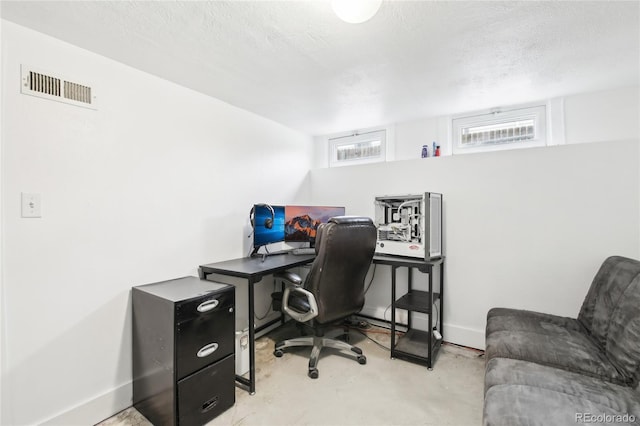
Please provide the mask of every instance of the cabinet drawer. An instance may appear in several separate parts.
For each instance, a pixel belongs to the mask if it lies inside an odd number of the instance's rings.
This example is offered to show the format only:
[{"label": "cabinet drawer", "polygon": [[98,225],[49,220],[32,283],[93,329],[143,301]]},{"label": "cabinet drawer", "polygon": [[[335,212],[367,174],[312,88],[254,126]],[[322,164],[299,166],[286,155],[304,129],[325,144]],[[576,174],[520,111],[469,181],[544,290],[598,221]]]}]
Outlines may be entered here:
[{"label": "cabinet drawer", "polygon": [[176,372],[178,380],[208,365],[234,353],[235,347],[234,335],[235,325],[235,311],[228,306],[226,309],[199,316],[187,321],[182,321],[176,325]]},{"label": "cabinet drawer", "polygon": [[178,382],[177,397],[178,401],[178,426],[201,426],[220,414],[230,407],[235,403],[235,370],[234,355],[229,356]]},{"label": "cabinet drawer", "polygon": [[234,306],[235,298],[235,294],[233,287],[228,290],[220,292],[213,292],[207,295],[189,300],[184,301],[176,304],[175,319],[176,323],[209,316],[223,311],[227,311]]}]

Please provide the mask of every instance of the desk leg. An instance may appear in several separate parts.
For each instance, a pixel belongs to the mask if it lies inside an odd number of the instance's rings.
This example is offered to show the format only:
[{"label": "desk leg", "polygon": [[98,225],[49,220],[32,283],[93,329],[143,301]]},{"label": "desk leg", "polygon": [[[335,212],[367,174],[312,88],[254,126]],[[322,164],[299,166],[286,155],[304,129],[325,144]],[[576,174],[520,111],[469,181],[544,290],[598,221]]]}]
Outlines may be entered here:
[{"label": "desk leg", "polygon": [[396,338],[395,329],[396,320],[395,311],[396,289],[396,272],[397,266],[391,266],[392,283],[391,284],[391,342],[391,346],[390,351],[391,359],[394,359],[395,351]]},{"label": "desk leg", "polygon": [[254,286],[255,282],[251,277],[248,281],[248,308],[249,354],[249,364],[250,362],[249,377],[248,381],[245,377],[236,374],[236,381],[246,387],[251,395],[255,394],[256,381],[255,362],[255,331],[254,308]]},{"label": "desk leg", "polygon": [[444,282],[444,270],[445,266],[443,260],[440,264],[440,298],[439,303],[440,307],[439,318],[438,317],[439,322],[439,326],[440,330],[439,331],[442,336],[442,342],[444,342],[443,320],[444,316],[443,310],[444,306],[443,304]]},{"label": "desk leg", "polygon": [[433,268],[429,268],[428,273],[428,286],[429,302],[428,329],[427,342],[428,344],[427,367],[429,371],[432,370],[433,364]]},{"label": "desk leg", "polygon": [[[413,280],[412,278],[413,268],[409,266],[408,268],[407,266],[407,293],[411,293]],[[407,311],[407,330],[413,329],[412,328],[412,311],[408,310]]]},{"label": "desk leg", "polygon": [[255,360],[255,331],[254,296],[254,284],[253,280],[249,280],[248,294],[249,301],[248,299],[249,320],[248,324],[249,330],[249,358],[250,364],[249,391],[251,395],[255,394],[256,381]]}]

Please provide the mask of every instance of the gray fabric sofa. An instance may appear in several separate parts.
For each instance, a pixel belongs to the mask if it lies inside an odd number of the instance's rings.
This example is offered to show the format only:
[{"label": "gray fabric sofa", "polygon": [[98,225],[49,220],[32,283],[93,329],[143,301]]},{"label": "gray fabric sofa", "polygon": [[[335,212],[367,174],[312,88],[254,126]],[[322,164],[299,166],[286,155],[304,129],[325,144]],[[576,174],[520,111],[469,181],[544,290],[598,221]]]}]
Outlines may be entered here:
[{"label": "gray fabric sofa", "polygon": [[625,424],[640,425],[640,390],[638,384],[640,376],[640,261],[614,256],[605,260],[595,277],[585,298],[577,319],[530,311],[502,308],[491,309],[487,315],[485,391],[483,422],[486,426],[605,424]]}]

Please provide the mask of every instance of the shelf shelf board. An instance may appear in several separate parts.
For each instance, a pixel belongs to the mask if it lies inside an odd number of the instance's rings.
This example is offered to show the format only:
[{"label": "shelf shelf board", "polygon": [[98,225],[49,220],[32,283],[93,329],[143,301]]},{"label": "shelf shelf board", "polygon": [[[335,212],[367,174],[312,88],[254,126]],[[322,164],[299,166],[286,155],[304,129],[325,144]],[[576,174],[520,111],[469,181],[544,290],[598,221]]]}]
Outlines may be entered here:
[{"label": "shelf shelf board", "polygon": [[[400,298],[395,303],[395,308],[424,313],[431,314],[432,307],[431,305],[429,292],[426,291],[412,290]],[[440,297],[439,293],[433,292],[433,302],[435,303]]]},{"label": "shelf shelf board", "polygon": [[[394,350],[395,351],[401,352],[414,357],[426,360],[429,359],[429,333],[421,330],[409,330],[405,335],[399,338]],[[431,341],[435,349],[440,341],[432,337]]]}]

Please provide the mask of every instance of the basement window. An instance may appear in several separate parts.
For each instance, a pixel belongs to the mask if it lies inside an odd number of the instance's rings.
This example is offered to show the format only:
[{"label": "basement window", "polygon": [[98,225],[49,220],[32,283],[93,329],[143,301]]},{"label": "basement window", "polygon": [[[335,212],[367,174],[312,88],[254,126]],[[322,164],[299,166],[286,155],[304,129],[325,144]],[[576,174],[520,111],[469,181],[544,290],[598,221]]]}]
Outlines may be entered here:
[{"label": "basement window", "polygon": [[535,105],[475,113],[456,117],[452,120],[453,148],[453,153],[456,154],[518,148],[546,146],[546,105]]},{"label": "basement window", "polygon": [[385,160],[386,144],[386,130],[380,130],[365,133],[346,136],[329,139],[330,161],[330,167],[377,162],[381,162]]}]

